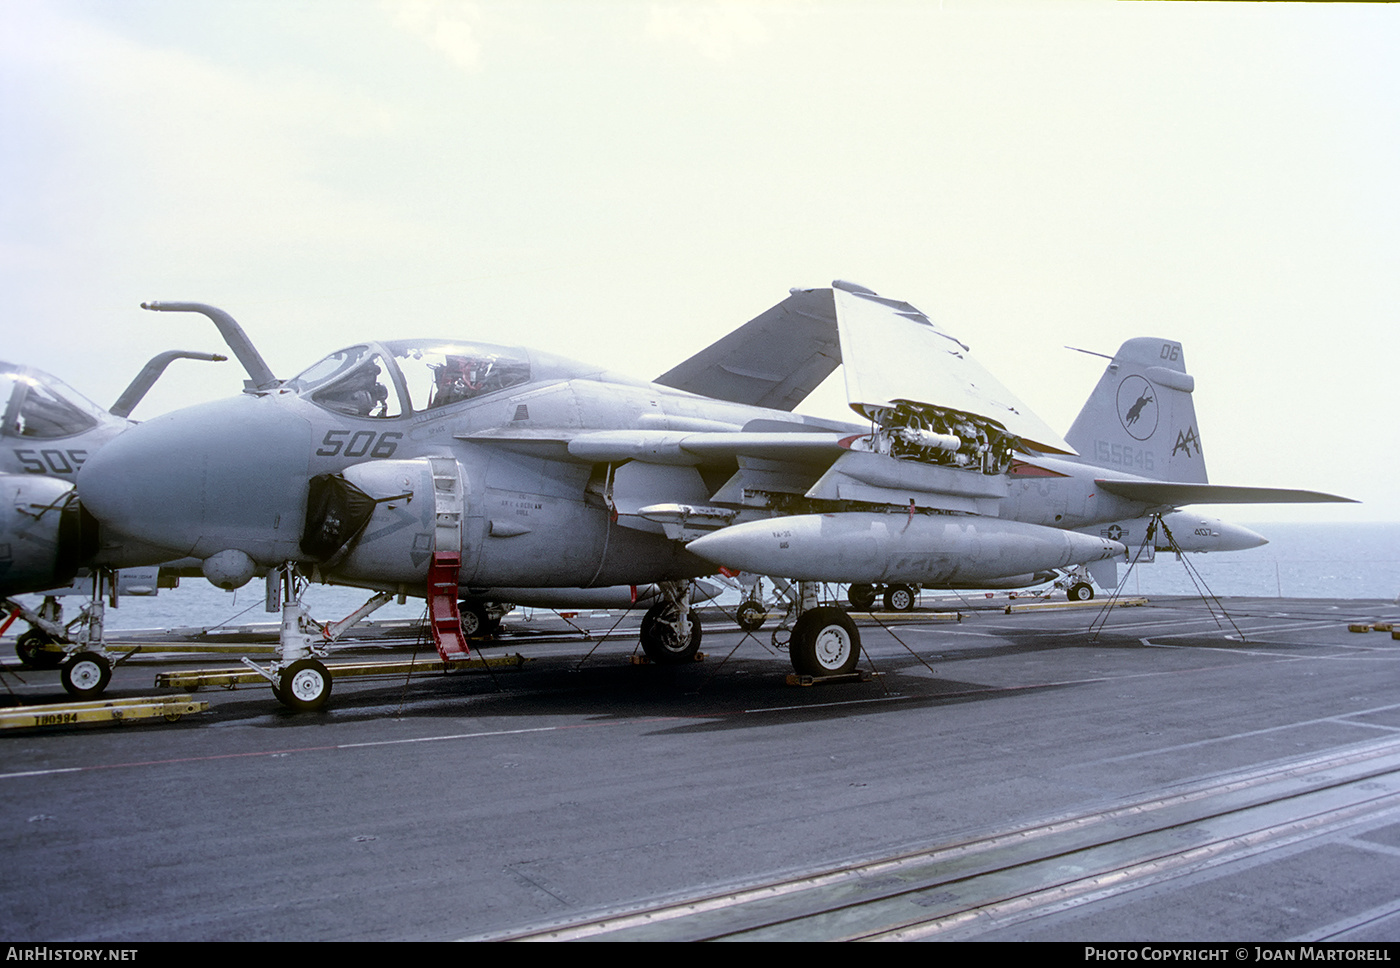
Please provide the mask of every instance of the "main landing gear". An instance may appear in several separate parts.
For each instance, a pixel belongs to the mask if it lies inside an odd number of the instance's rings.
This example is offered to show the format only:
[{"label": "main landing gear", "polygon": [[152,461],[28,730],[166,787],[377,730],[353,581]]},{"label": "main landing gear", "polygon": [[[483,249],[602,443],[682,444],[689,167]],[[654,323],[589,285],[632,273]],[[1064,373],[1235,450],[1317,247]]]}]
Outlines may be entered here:
[{"label": "main landing gear", "polygon": [[883,596],[883,600],[887,610],[897,612],[905,612],[912,611],[917,601],[917,592],[911,586],[900,584],[887,586]]},{"label": "main landing gear", "polygon": [[761,628],[767,616],[767,610],[759,600],[749,599],[741,603],[736,610],[735,617],[736,623],[741,630],[748,632],[756,631]]},{"label": "main landing gear", "polygon": [[1068,600],[1072,602],[1078,602],[1091,601],[1096,593],[1090,581],[1090,574],[1087,566],[1080,565],[1064,573],[1051,587],[1064,589]]},{"label": "main landing gear", "polygon": [[502,619],[510,610],[512,606],[494,602],[489,602],[478,600],[461,600],[459,604],[459,616],[463,634],[468,638],[484,638],[495,634],[499,629]]},{"label": "main landing gear", "polygon": [[918,589],[914,586],[903,584],[893,584],[885,586],[863,583],[849,585],[847,596],[852,608],[858,611],[870,611],[881,597],[886,611],[903,612],[911,611],[917,603]]},{"label": "main landing gear", "polygon": [[871,611],[879,595],[874,585],[863,583],[858,583],[848,586],[847,598],[852,607],[858,611]]},{"label": "main landing gear", "polygon": [[691,583],[687,581],[666,581],[658,584],[664,600],[652,606],[643,616],[640,632],[641,645],[648,659],[656,664],[671,665],[694,661],[698,653],[702,635],[701,624],[693,615],[690,603]]},{"label": "main landing gear", "polygon": [[[856,626],[843,609],[832,605],[818,605],[818,582],[799,582],[793,596],[796,619],[790,630],[787,646],[794,670],[802,676],[823,677],[846,675],[855,671],[860,657],[860,637]],[[694,661],[701,642],[701,626],[690,607],[690,582],[664,582],[659,585],[664,599],[646,611],[641,624],[641,645],[649,660],[660,665],[672,665]],[[774,643],[778,644],[781,634],[789,630],[780,626],[774,633]],[[742,620],[744,613],[741,604],[739,615]]]},{"label": "main landing gear", "polygon": [[[797,675],[817,678],[848,675],[856,670],[860,656],[860,637],[858,629],[845,610],[834,605],[818,605],[818,582],[797,582],[796,609],[797,616],[787,643],[790,660]],[[851,586],[859,597],[861,586]],[[774,632],[774,644],[778,645],[778,633]]]},{"label": "main landing gear", "polygon": [[[746,632],[754,632],[760,629],[768,619],[770,610],[764,601],[763,576],[746,572],[740,575],[741,592],[744,597],[735,612],[735,621],[740,629]],[[780,607],[786,601],[788,613],[792,611],[792,605],[796,601],[797,591],[789,582],[780,577],[771,577],[774,592],[773,599],[774,608]]]},{"label": "main landing gear", "polygon": [[843,609],[835,606],[819,606],[802,613],[793,627],[789,647],[790,660],[797,674],[817,677],[845,675],[855,671],[860,655],[860,638],[856,626]]}]

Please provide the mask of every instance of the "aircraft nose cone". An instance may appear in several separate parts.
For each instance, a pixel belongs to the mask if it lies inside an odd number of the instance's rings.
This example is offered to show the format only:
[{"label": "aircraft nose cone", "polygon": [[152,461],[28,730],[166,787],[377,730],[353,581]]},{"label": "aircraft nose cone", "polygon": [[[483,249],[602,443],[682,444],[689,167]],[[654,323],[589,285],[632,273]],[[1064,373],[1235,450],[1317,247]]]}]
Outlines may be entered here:
[{"label": "aircraft nose cone", "polygon": [[1224,522],[1220,522],[1216,527],[1220,535],[1220,545],[1219,550],[1230,551],[1236,551],[1247,550],[1268,544],[1268,539],[1248,528],[1243,526]]},{"label": "aircraft nose cone", "polygon": [[78,493],[83,504],[110,532],[203,559],[226,549],[240,549],[264,565],[295,557],[304,519],[311,442],[309,422],[286,409],[276,394],[219,401],[180,410],[129,429],[88,459],[79,474]]}]

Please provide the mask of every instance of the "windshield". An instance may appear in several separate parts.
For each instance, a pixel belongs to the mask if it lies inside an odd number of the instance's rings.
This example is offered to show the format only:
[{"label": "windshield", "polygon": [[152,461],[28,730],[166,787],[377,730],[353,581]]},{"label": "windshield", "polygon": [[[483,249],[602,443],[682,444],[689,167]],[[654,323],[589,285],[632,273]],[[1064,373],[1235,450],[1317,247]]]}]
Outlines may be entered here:
[{"label": "windshield", "polygon": [[490,345],[421,340],[417,341],[397,341],[386,344],[400,364],[413,408],[418,411],[431,410],[492,393],[502,389],[528,382],[530,374],[529,362],[522,351]]},{"label": "windshield", "polygon": [[284,385],[327,409],[361,417],[393,417],[409,411],[424,412],[468,400],[528,382],[531,371],[523,350],[488,345],[429,340],[411,340],[353,346],[329,355]]},{"label": "windshield", "polygon": [[370,346],[358,345],[332,354],[307,369],[285,385],[327,409],[354,416],[381,418],[399,416],[402,412],[398,394],[392,387],[392,370]]},{"label": "windshield", "polygon": [[85,431],[99,424],[104,411],[56,378],[29,368],[0,363],[0,404],[5,410],[4,435],[38,439],[68,437]]}]

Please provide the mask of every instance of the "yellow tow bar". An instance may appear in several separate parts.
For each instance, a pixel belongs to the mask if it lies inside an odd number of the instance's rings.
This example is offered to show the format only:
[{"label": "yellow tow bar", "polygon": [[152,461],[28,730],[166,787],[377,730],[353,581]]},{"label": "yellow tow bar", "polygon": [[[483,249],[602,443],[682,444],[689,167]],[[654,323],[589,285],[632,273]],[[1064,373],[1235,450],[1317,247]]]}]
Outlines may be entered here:
[{"label": "yellow tow bar", "polygon": [[[325,667],[331,678],[440,674],[450,671],[462,671],[523,665],[526,660],[517,653],[491,657],[446,661],[439,658],[326,663]],[[205,686],[235,689],[241,685],[261,685],[269,683],[264,676],[245,667],[161,673],[155,677],[155,687],[197,690]]]},{"label": "yellow tow bar", "polygon": [[116,722],[162,717],[171,722],[179,720],[183,715],[208,711],[208,702],[196,701],[188,695],[166,697],[142,697],[7,708],[0,711],[0,729],[65,726],[83,723]]}]

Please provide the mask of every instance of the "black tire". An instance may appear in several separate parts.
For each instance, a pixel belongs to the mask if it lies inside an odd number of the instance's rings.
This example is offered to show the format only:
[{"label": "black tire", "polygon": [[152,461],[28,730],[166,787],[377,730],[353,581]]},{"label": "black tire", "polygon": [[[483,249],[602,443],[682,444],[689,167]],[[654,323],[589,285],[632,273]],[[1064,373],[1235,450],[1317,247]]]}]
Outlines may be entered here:
[{"label": "black tire", "polygon": [[761,603],[755,600],[746,600],[739,605],[736,614],[736,623],[743,631],[752,632],[761,628],[767,617],[767,610]]},{"label": "black tire", "polygon": [[466,638],[486,638],[492,636],[498,631],[501,622],[500,618],[492,618],[484,603],[471,601],[461,601],[459,605],[459,618],[463,633]]},{"label": "black tire", "polygon": [[461,627],[464,637],[469,639],[483,637],[489,634],[490,621],[485,609],[480,603],[462,600],[459,604],[459,615]]},{"label": "black tire", "polygon": [[1067,593],[1069,600],[1074,601],[1089,601],[1093,599],[1094,595],[1094,590],[1091,584],[1080,582],[1070,586]]},{"label": "black tire", "polygon": [[847,596],[849,602],[854,609],[860,611],[871,611],[877,599],[877,590],[872,584],[857,583],[849,586]]},{"label": "black tire", "polygon": [[912,587],[902,584],[895,584],[888,587],[884,593],[883,600],[886,610],[896,612],[905,612],[912,611],[917,601],[917,594]]},{"label": "black tire", "polygon": [[690,622],[690,634],[688,642],[682,640],[675,627],[679,612],[679,607],[667,601],[652,606],[645,614],[641,623],[640,638],[644,652],[653,663],[664,665],[687,663],[693,661],[699,649],[702,634],[700,623],[692,611]]},{"label": "black tire", "polygon": [[465,601],[459,603],[459,617],[463,636],[469,639],[480,634],[480,630],[485,621],[484,613],[479,607]]},{"label": "black tire", "polygon": [[821,606],[804,612],[794,625],[789,646],[790,658],[796,673],[818,677],[849,674],[855,670],[860,656],[860,638],[856,626],[843,609],[833,606]]},{"label": "black tire", "polygon": [[274,689],[274,694],[282,703],[295,710],[312,711],[321,709],[329,699],[333,681],[327,669],[318,659],[304,658],[295,661],[279,675],[279,686]]},{"label": "black tire", "polygon": [[84,651],[70,656],[61,666],[61,680],[66,691],[77,700],[90,699],[101,695],[109,684],[111,676],[111,663],[99,653]]},{"label": "black tire", "polygon": [[46,646],[53,644],[56,640],[38,628],[27,631],[18,637],[15,647],[16,654],[24,667],[35,669],[55,669],[61,666],[65,657],[62,652],[49,650]]}]

